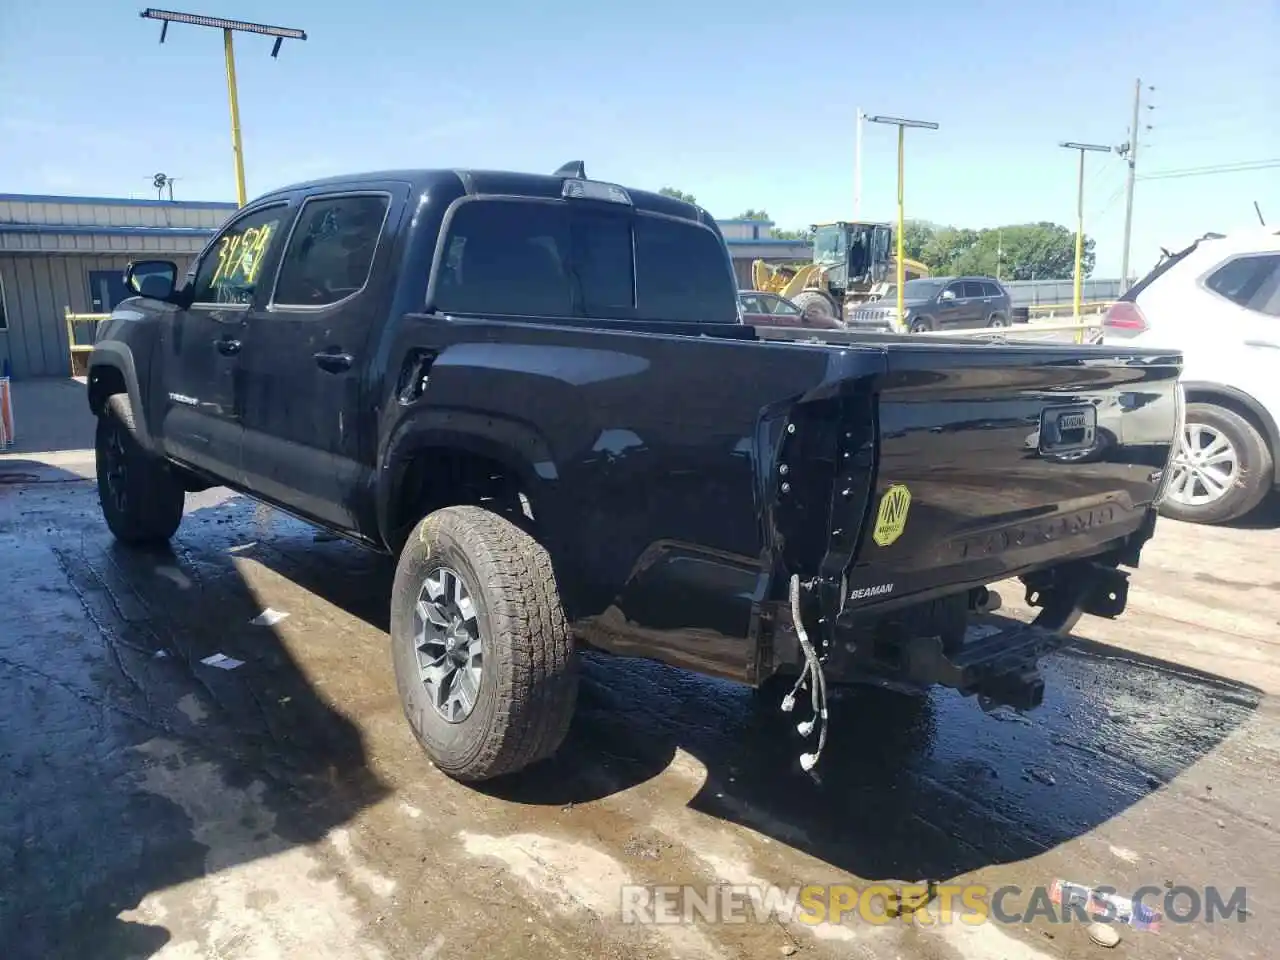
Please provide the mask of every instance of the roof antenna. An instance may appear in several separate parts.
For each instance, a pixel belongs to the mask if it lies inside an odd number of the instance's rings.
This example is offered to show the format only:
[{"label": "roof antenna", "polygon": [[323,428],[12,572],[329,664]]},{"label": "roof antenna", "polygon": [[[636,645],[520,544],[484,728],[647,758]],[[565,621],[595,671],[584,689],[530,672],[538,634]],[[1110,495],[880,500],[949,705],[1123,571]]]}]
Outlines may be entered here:
[{"label": "roof antenna", "polygon": [[557,169],[553,175],[556,177],[567,178],[586,179],[585,166],[582,160],[568,162]]}]

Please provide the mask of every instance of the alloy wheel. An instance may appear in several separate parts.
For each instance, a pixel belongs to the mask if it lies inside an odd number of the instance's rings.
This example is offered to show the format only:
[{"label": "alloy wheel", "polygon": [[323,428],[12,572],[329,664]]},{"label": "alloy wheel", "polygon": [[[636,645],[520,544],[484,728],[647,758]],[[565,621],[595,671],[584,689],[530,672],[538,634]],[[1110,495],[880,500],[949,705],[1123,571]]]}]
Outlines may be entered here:
[{"label": "alloy wheel", "polygon": [[426,576],[420,589],[413,615],[414,640],[420,675],[432,706],[446,722],[458,723],[466,719],[474,709],[480,692],[483,663],[483,643],[475,604],[470,589],[459,573],[448,567],[438,567]]},{"label": "alloy wheel", "polygon": [[124,514],[128,505],[128,468],[122,428],[113,424],[111,429],[107,431],[106,442],[104,446],[104,469],[107,491],[113,505],[118,512]]},{"label": "alloy wheel", "polygon": [[1194,507],[1206,506],[1218,500],[1234,487],[1240,473],[1239,456],[1232,443],[1222,431],[1203,423],[1187,423],[1171,465],[1172,472],[1166,494],[1168,498],[1182,505]]}]

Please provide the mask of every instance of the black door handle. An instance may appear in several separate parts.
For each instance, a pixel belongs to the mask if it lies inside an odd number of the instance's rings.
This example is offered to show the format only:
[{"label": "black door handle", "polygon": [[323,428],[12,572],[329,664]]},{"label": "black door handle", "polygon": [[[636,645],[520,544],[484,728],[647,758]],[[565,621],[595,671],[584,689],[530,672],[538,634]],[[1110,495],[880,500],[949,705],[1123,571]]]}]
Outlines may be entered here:
[{"label": "black door handle", "polygon": [[215,346],[219,353],[228,356],[238,354],[242,346],[241,341],[237,339],[223,338],[214,341]]},{"label": "black door handle", "polygon": [[331,373],[339,373],[350,369],[353,363],[353,358],[350,354],[321,351],[314,354],[314,360],[321,369]]}]

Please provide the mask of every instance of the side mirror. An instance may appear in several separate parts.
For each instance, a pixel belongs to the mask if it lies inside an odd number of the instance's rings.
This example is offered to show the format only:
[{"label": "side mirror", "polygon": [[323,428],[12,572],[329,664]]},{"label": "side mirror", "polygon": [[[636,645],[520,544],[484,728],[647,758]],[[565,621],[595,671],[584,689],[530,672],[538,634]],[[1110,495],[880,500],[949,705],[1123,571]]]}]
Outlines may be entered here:
[{"label": "side mirror", "polygon": [[956,295],[954,291],[948,289],[943,291],[940,296],[940,300],[949,302],[956,300]]},{"label": "side mirror", "polygon": [[178,270],[174,262],[160,260],[147,260],[130,263],[125,272],[125,285],[131,292],[144,297],[161,300],[167,300],[172,297],[176,289]]}]

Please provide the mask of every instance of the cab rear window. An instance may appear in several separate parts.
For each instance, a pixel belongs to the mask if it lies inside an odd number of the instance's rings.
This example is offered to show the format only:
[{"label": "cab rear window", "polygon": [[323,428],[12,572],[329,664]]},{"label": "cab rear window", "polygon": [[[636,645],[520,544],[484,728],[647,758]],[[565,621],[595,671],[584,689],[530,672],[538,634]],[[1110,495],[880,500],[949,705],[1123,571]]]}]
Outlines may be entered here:
[{"label": "cab rear window", "polygon": [[723,246],[715,232],[696,223],[595,204],[487,199],[462,203],[453,213],[436,278],[434,304],[441,312],[503,316],[572,317],[706,323],[737,323],[736,283]]}]

